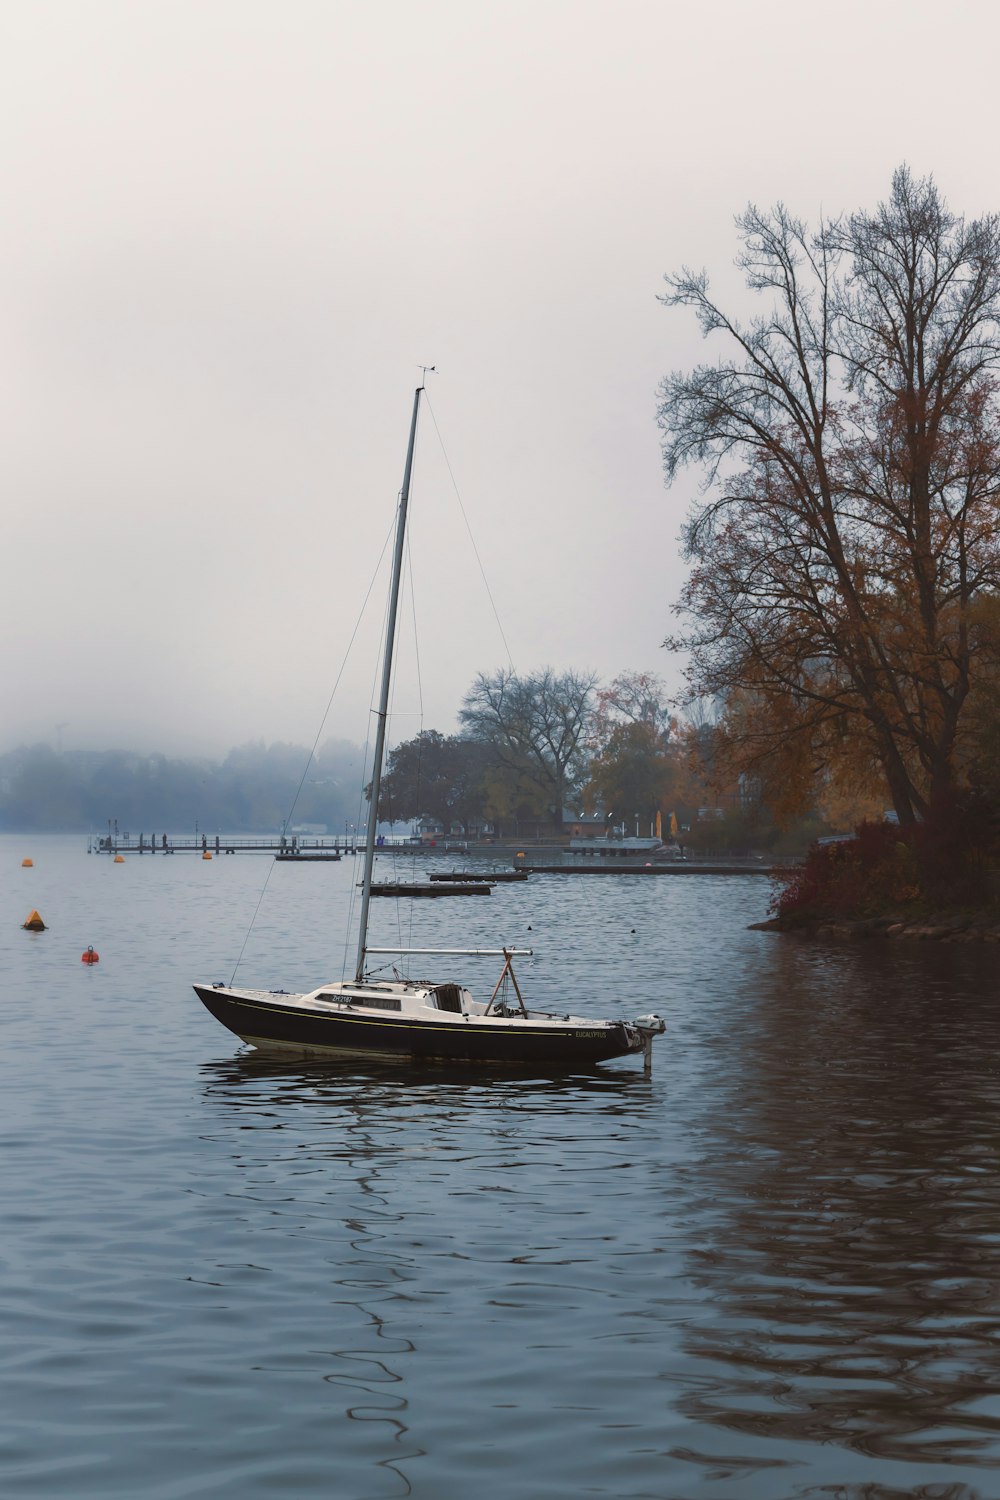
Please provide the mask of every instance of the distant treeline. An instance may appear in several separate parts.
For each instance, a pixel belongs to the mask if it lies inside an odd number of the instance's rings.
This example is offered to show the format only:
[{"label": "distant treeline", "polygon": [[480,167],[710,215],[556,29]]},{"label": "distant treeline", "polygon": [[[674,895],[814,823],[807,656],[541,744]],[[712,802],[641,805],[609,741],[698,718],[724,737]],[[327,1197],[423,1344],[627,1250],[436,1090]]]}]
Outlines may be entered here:
[{"label": "distant treeline", "polygon": [[313,757],[306,747],[283,743],[251,743],[232,750],[223,760],[188,759],[121,751],[56,751],[46,743],[25,746],[0,754],[0,830],[105,832],[111,819],[123,833],[193,830],[236,832],[280,829],[291,814],[293,822],[326,824],[331,833],[344,831],[368,811],[363,801],[363,756],[360,748],[345,741],[330,740]]},{"label": "distant treeline", "polygon": [[[824,808],[812,807],[785,829],[773,818],[752,777],[725,780],[714,763],[718,729],[708,718],[677,720],[671,715],[663,684],[651,674],[624,672],[603,688],[593,673],[543,669],[520,675],[508,669],[478,676],[463,700],[457,735],[426,729],[388,751],[379,801],[380,821],[398,826],[417,821],[431,831],[501,839],[623,832],[677,836],[692,850],[777,850],[788,832],[796,849],[826,829]],[[323,825],[331,835],[362,829],[368,817],[370,788],[362,749],[344,740],[330,740],[315,754],[295,744],[254,742],[234,749],[222,760],[173,758],[115,750],[58,752],[45,742],[0,754],[0,830],[110,832],[147,834],[274,832],[302,825]],[[851,806],[849,827],[860,809]]]},{"label": "distant treeline", "polygon": [[[588,831],[689,832],[707,807],[712,835],[744,842],[764,836],[759,816],[743,827],[754,799],[751,787],[711,788],[711,726],[677,722],[670,714],[663,684],[650,674],[625,672],[603,688],[593,673],[544,668],[520,675],[508,669],[478,676],[462,702],[458,735],[425,730],[388,751],[379,802],[380,821],[399,825],[422,820],[428,828],[470,836],[560,836],[582,821]],[[349,742],[330,740],[314,755],[298,744],[253,742],[234,749],[221,761],[119,751],[57,751],[45,742],[0,754],[0,830],[34,830],[147,833],[276,831],[302,824],[324,825],[330,834],[361,828],[367,819],[370,790],[362,750]],[[726,814],[739,814],[740,827],[730,827]]]},{"label": "distant treeline", "polygon": [[[701,778],[684,772],[691,745],[670,717],[661,681],[645,673],[623,673],[603,689],[593,673],[544,669],[520,675],[508,670],[479,674],[462,702],[457,736],[428,729],[389,751],[380,801],[380,818],[389,823],[422,819],[471,835],[486,828],[519,835],[526,825],[561,833],[567,816],[586,809],[602,828],[623,823],[647,827],[689,801],[700,806],[705,796]],[[251,743],[232,750],[221,762],[114,751],[56,751],[46,742],[0,754],[0,829],[108,831],[109,821],[134,834],[199,829],[205,833],[276,830],[297,824],[323,824],[333,834],[364,824],[368,809],[363,751],[349,742],[330,740],[314,756],[300,745]]]}]

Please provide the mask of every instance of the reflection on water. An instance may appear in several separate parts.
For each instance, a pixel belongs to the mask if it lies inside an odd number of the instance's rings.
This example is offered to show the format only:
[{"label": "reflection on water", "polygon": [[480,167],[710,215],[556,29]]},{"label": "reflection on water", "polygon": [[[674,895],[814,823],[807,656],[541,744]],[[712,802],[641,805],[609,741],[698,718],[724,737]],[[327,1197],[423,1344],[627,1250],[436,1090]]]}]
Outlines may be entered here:
[{"label": "reflection on water", "polygon": [[634,1067],[577,1073],[540,1074],[535,1070],[507,1066],[493,1073],[456,1064],[406,1063],[373,1059],[335,1058],[322,1062],[290,1061],[249,1048],[231,1057],[216,1058],[200,1067],[207,1098],[221,1098],[243,1107],[251,1098],[254,1103],[302,1098],[314,1090],[332,1100],[342,1100],[361,1110],[377,1098],[379,1111],[385,1107],[406,1109],[414,1104],[453,1100],[485,1093],[491,1101],[515,1107],[519,1098],[530,1099],[539,1110],[559,1110],[559,1100],[623,1095],[642,1104],[650,1094],[642,1073]]},{"label": "reflection on water", "polygon": [[[35,846],[32,897],[52,924],[42,943],[0,938],[10,982],[2,998],[3,1234],[0,1286],[10,1330],[0,1353],[0,1393],[11,1420],[0,1440],[2,1494],[77,1500],[285,1500],[291,1495],[357,1500],[577,1499],[638,1500],[983,1500],[1000,1495],[1000,1076],[994,952],[923,945],[817,946],[746,931],[764,901],[758,881],[568,882],[543,878],[494,898],[512,941],[530,925],[539,950],[525,977],[539,1006],[570,994],[585,1014],[663,1012],[669,1021],[649,1080],[637,1059],[558,1079],[381,1064],[276,1062],[242,1049],[198,1006],[188,982],[223,969],[216,956],[250,885],[247,864],[104,866]],[[326,865],[316,883],[275,874],[289,903],[273,921],[285,968],[316,942],[328,889],[351,876]],[[412,940],[458,946],[489,940],[482,913],[457,913],[458,902]],[[25,905],[18,845],[0,897],[16,913]],[[81,929],[103,954],[98,972],[80,966]]]},{"label": "reflection on water", "polygon": [[[987,1474],[1000,1462],[1000,1362],[997,1343],[1000,1281],[1000,1197],[998,1193],[999,1015],[987,1000],[994,962],[987,954],[964,955],[965,980],[956,983],[955,954],[939,947],[906,952],[884,944],[825,953],[805,944],[778,942],[756,977],[736,1046],[721,1051],[721,1079],[711,1107],[711,1144],[702,1161],[705,1192],[715,1200],[710,1239],[690,1256],[693,1280],[713,1301],[713,1318],[693,1329],[686,1344],[712,1374],[680,1403],[689,1416],[749,1441],[747,1462],[778,1449],[794,1463],[799,1444],[838,1444],[869,1458],[903,1464],[916,1481],[940,1466],[945,1485],[900,1489],[899,1493],[972,1494],[946,1481],[945,1465],[964,1461]],[[852,1494],[898,1493],[884,1487],[862,1486]],[[821,1487],[801,1493],[843,1493]]]},{"label": "reflection on water", "polygon": [[[228,1142],[243,1180],[236,1193],[317,1240],[333,1236],[340,1249],[323,1257],[332,1326],[350,1328],[351,1340],[328,1346],[324,1382],[339,1391],[345,1421],[388,1425],[380,1466],[394,1470],[404,1493],[465,1495],[488,1479],[483,1450],[516,1449],[527,1428],[535,1445],[546,1440],[538,1424],[536,1381],[509,1341],[511,1324],[537,1334],[546,1366],[574,1341],[564,1319],[583,1315],[590,1338],[614,1338],[586,1304],[612,1293],[599,1284],[614,1268],[614,1244],[622,1236],[611,1219],[596,1233],[573,1180],[582,1173],[585,1192],[598,1199],[632,1193],[617,1183],[634,1165],[619,1143],[638,1136],[652,1093],[640,1069],[550,1079],[484,1076],[482,1072],[349,1061],[302,1065],[248,1054],[205,1064],[199,1071],[216,1119],[217,1140]],[[566,1414],[601,1411],[591,1395],[564,1405]],[[449,1452],[453,1476],[440,1472],[441,1451]],[[548,1459],[558,1474],[565,1461],[556,1447]],[[601,1134],[581,1147],[580,1126],[593,1136],[598,1119]],[[597,1171],[614,1179],[606,1188],[594,1180]],[[283,1146],[274,1145],[276,1130],[288,1136]],[[434,1477],[420,1473],[429,1456]],[[467,1385],[481,1394],[471,1405]],[[318,1307],[317,1327],[328,1315]]]}]

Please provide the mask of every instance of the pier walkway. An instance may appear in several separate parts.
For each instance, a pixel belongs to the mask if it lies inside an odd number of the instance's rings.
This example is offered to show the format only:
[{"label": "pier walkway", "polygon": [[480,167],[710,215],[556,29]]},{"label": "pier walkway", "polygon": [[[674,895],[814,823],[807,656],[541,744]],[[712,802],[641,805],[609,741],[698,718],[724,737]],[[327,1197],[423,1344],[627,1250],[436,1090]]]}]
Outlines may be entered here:
[{"label": "pier walkway", "polygon": [[107,835],[93,839],[88,847],[88,852],[104,854],[167,854],[184,853],[205,854],[267,853],[294,856],[321,855],[335,856],[352,855],[364,849],[364,842],[351,836],[315,838],[268,836],[199,835],[185,838],[167,834],[142,834],[137,835]]},{"label": "pier walkway", "polygon": [[[496,844],[479,846],[446,841],[416,843],[410,839],[384,837],[375,848],[378,855],[419,855],[423,859],[459,853],[473,856],[466,870],[430,874],[430,880],[444,884],[452,883],[526,880],[529,874],[598,875],[774,875],[778,872],[770,860],[759,857],[731,857],[639,860],[634,857],[580,860],[580,850],[552,845],[517,849]],[[183,838],[169,834],[112,834],[91,838],[87,852],[113,855],[173,854],[182,853],[199,855],[266,854],[287,862],[321,862],[364,853],[364,838],[351,835],[305,836],[200,834]],[[483,869],[476,859],[488,859],[493,869]],[[794,858],[781,861],[782,867],[799,862]],[[494,867],[511,861],[504,871]]]}]

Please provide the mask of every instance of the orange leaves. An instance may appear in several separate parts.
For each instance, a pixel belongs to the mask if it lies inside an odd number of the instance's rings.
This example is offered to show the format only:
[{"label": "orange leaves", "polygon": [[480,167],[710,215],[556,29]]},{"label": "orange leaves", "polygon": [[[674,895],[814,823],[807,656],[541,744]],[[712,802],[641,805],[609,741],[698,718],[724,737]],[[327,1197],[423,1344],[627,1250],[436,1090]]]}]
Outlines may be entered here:
[{"label": "orange leaves", "polygon": [[689,520],[685,538],[692,568],[679,605],[688,626],[669,643],[688,652],[693,692],[724,697],[728,706],[718,737],[721,755],[771,788],[776,807],[790,808],[834,785],[874,797],[881,783],[905,823],[960,774],[963,723],[983,657],[976,644],[976,604],[985,592],[1000,593],[1000,403],[991,367],[1000,361],[1000,221],[993,217],[967,225],[945,207],[934,184],[899,169],[887,203],[809,232],[781,207],[766,215],[752,209],[741,221],[748,285],[771,301],[760,318],[744,326],[712,304],[705,275],[673,278],[671,303],[695,308],[707,333],[726,344],[715,362],[663,381],[659,416],[668,478],[694,462],[706,471],[706,493]]}]

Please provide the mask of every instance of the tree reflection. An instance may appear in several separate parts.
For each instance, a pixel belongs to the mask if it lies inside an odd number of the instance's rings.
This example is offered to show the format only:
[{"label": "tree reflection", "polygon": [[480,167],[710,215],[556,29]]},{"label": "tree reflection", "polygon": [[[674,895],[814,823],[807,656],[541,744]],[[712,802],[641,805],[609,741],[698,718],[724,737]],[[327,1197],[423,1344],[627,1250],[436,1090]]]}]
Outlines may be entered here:
[{"label": "tree reflection", "polygon": [[1000,1038],[990,955],[979,950],[885,944],[825,950],[780,938],[769,943],[747,991],[738,1026],[720,1044],[721,1081],[708,1104],[714,1115],[701,1186],[713,1206],[710,1243],[690,1256],[694,1284],[712,1301],[712,1318],[691,1326],[686,1348],[713,1369],[711,1379],[679,1403],[689,1416],[781,1449],[793,1463],[796,1444],[833,1444],[906,1468],[901,1491],[868,1485],[811,1489],[799,1493],[831,1496],[971,1495],[965,1486],[929,1485],[931,1466],[966,1464],[975,1471],[1000,1466],[1000,1366],[996,1343],[1000,1306],[1000,1156],[997,1133],[1000,1080],[995,1064]]}]

